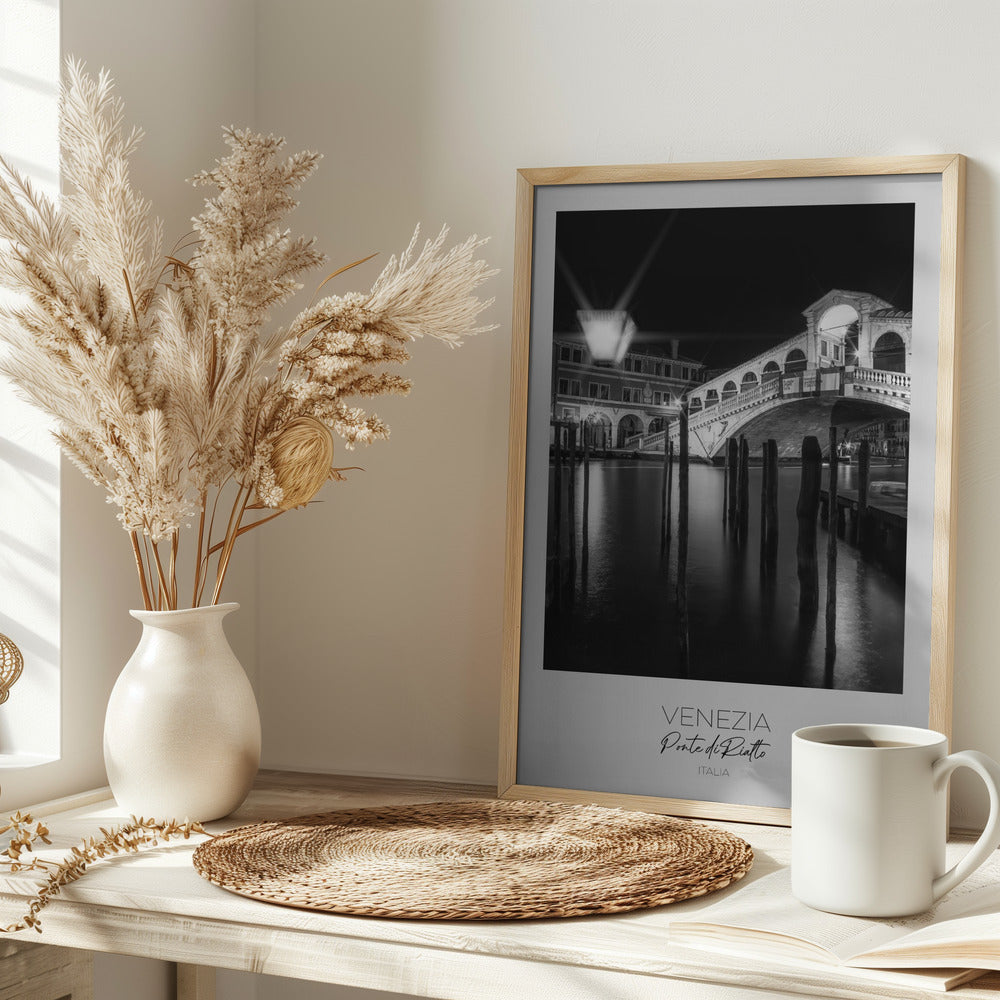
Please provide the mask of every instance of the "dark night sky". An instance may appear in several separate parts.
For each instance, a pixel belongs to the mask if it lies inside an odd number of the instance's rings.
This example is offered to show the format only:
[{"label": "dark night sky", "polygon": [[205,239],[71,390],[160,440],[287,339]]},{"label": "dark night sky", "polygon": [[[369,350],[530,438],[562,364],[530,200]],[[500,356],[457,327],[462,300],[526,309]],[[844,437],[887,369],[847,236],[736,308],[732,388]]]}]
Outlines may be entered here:
[{"label": "dark night sky", "polygon": [[[634,345],[656,349],[661,338],[649,335],[651,330],[680,338],[680,353],[714,368],[727,368],[805,329],[801,310],[834,288],[875,293],[899,309],[910,310],[912,301],[914,210],[913,204],[882,204],[663,210],[559,212],[555,244],[595,309],[612,307],[672,214],[669,231],[629,306],[639,330]],[[578,307],[567,282],[557,267],[555,279],[554,328],[557,333],[580,330],[574,315]]]}]

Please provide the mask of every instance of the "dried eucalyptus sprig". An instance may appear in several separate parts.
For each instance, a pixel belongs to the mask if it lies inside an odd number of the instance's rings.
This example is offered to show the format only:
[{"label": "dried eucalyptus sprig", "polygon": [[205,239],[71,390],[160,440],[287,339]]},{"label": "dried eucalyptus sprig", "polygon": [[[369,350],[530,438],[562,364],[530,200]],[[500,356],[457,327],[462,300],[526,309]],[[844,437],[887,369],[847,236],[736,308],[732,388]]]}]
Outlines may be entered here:
[{"label": "dried eucalyptus sprig", "polygon": [[0,830],[0,835],[12,831],[5,857],[0,857],[0,863],[15,872],[32,871],[47,871],[48,875],[29,905],[28,911],[19,920],[0,929],[10,933],[32,928],[41,933],[40,911],[66,886],[82,877],[90,865],[106,857],[137,852],[144,847],[156,847],[160,842],[182,837],[187,840],[193,833],[211,836],[198,822],[169,820],[164,822],[132,816],[129,823],[107,829],[100,827],[101,837],[85,838],[60,862],[33,857],[28,861],[21,859],[24,852],[33,853],[35,841],[51,844],[45,824],[30,815],[18,812],[9,818],[9,823]]},{"label": "dried eucalyptus sprig", "polygon": [[0,864],[8,864],[13,871],[36,869],[45,863],[40,859],[33,859],[29,865],[20,861],[21,852],[32,851],[34,843],[39,840],[50,846],[51,842],[48,838],[49,831],[42,821],[36,819],[29,813],[22,814],[19,810],[14,815],[10,816],[8,824],[0,828],[0,836],[13,830],[6,852],[7,858],[0,858]]}]

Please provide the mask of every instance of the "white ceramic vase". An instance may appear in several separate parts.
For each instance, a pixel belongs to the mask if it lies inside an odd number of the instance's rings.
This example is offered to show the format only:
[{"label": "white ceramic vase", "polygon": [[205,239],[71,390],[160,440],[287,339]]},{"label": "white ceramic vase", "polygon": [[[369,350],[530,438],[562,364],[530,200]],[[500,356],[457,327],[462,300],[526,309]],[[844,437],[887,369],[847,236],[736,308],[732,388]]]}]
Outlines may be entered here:
[{"label": "white ceramic vase", "polygon": [[240,606],[234,603],[174,611],[130,611],[144,625],[140,642],[119,677],[110,696],[105,720],[104,753],[109,782],[118,805],[127,813],[160,819],[209,821],[229,814],[243,801],[249,791],[259,766],[261,738],[260,721],[253,690],[223,631],[223,617]]}]

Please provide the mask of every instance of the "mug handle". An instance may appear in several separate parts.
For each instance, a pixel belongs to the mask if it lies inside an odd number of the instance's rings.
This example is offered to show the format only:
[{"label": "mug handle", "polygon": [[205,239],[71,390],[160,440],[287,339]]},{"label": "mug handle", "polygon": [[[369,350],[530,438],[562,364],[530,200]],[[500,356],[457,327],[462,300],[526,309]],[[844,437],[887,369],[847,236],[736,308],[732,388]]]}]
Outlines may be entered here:
[{"label": "mug handle", "polygon": [[941,790],[946,784],[952,772],[960,767],[967,767],[975,771],[986,784],[990,799],[990,813],[985,828],[977,841],[956,865],[934,880],[932,884],[933,900],[937,900],[961,882],[987,860],[990,854],[1000,846],[1000,765],[988,756],[977,751],[961,751],[937,760],[933,765],[932,774],[935,790]]}]

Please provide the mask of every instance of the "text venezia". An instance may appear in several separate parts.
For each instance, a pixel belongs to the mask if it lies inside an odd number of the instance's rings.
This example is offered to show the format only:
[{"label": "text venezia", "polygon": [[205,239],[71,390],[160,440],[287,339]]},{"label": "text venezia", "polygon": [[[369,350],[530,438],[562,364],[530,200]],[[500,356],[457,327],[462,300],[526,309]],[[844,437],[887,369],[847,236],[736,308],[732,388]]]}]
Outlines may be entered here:
[{"label": "text venezia", "polygon": [[[743,759],[751,762],[766,757],[771,745],[764,737],[752,735],[762,731],[770,733],[771,728],[764,714],[734,709],[703,709],[687,706],[676,706],[670,711],[661,706],[668,725],[676,727],[667,732],[660,741],[660,754],[669,751],[702,756],[704,760],[721,759]],[[691,732],[702,727],[718,731],[707,736],[700,732]],[[742,731],[748,735],[728,735]]]}]

